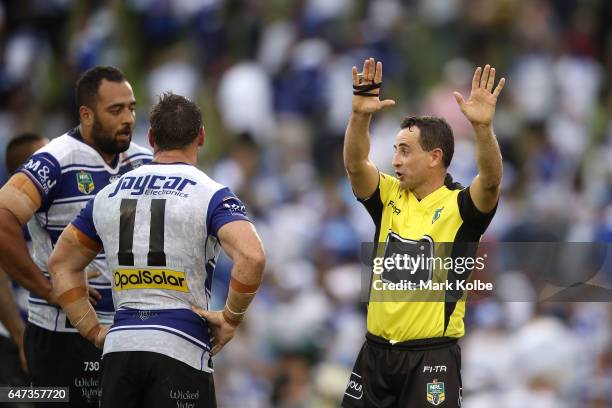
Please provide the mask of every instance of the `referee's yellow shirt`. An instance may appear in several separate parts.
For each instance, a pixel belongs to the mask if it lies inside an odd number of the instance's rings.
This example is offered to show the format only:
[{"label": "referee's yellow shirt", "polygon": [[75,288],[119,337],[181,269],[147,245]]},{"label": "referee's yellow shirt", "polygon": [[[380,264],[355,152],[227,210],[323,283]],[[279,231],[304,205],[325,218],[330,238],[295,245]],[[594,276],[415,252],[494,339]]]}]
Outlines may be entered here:
[{"label": "referee's yellow shirt", "polygon": [[[380,172],[378,188],[372,196],[361,201],[372,217],[376,226],[375,241],[385,243],[395,237],[394,241],[417,241],[425,239],[437,243],[452,243],[453,256],[474,256],[475,250],[474,246],[464,246],[457,243],[466,242],[477,243],[486,229],[494,215],[496,209],[486,214],[480,212],[473,203],[468,188],[463,188],[457,183],[448,182],[419,201],[414,194],[401,188],[398,179]],[[423,302],[411,301],[373,301],[371,295],[368,307],[367,328],[370,333],[393,342],[397,342],[444,337],[457,338],[464,336],[465,292],[459,301],[452,300]]]}]

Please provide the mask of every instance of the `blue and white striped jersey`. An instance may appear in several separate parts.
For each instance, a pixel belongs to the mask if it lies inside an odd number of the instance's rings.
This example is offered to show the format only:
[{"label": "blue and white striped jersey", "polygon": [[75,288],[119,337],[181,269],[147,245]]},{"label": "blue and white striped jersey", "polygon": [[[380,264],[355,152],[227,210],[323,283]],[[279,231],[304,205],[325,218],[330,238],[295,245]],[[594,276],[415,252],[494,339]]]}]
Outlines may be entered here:
[{"label": "blue and white striped jersey", "polygon": [[113,297],[117,310],[113,325],[106,338],[104,352],[145,351],[164,354],[183,362],[199,370],[211,372],[209,329],[206,322],[191,310],[191,304],[208,310],[214,269],[220,250],[217,232],[224,225],[235,220],[248,220],[245,207],[229,189],[217,183],[195,167],[184,163],[163,164],[152,162],[126,174],[97,194],[80,213],[72,225],[102,244],[107,255],[108,270],[113,274]]},{"label": "blue and white striped jersey", "polygon": [[[78,127],[56,138],[33,154],[30,158],[18,171],[27,175],[40,192],[42,204],[28,224],[32,242],[31,254],[34,261],[48,278],[47,261],[62,231],[97,192],[125,173],[136,168],[152,159],[150,151],[132,143],[128,150],[118,155],[114,163],[107,164],[97,151],[83,142]],[[28,302],[28,321],[47,330],[67,332],[76,332],[60,307],[51,305],[31,292]],[[101,252],[86,270],[99,270],[103,275],[91,280],[90,284],[100,292],[102,298],[95,306],[98,316],[102,322],[112,323],[114,312],[111,290],[110,275],[106,273],[105,255]]]}]

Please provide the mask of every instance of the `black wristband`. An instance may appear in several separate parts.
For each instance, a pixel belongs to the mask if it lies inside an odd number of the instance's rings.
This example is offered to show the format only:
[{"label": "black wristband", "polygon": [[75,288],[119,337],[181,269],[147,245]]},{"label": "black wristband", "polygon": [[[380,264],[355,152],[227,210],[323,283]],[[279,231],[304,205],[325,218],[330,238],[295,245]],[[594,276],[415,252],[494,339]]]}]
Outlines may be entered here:
[{"label": "black wristband", "polygon": [[382,82],[378,83],[374,83],[361,85],[353,85],[353,91],[354,89],[353,95],[360,96],[379,96],[379,94],[368,92],[372,90],[381,88],[382,84]]}]

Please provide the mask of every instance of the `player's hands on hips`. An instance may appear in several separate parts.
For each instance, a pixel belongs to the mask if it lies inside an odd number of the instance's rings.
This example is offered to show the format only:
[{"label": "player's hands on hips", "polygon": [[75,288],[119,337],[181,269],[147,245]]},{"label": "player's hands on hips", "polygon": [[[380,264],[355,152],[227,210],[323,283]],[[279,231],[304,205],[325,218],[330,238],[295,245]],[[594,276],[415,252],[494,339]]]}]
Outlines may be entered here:
[{"label": "player's hands on hips", "polygon": [[211,355],[216,355],[234,336],[236,327],[227,322],[223,315],[223,311],[207,311],[195,306],[192,306],[192,310],[207,321],[212,332],[213,338],[211,339],[213,347],[212,346]]},{"label": "player's hands on hips", "polygon": [[476,68],[472,82],[471,92],[469,98],[466,102],[458,91],[453,93],[462,112],[474,127],[487,127],[492,125],[497,99],[503,88],[505,83],[505,78],[501,78],[497,86],[493,89],[495,78],[495,69],[487,64],[483,71],[481,67]]},{"label": "player's hands on hips", "polygon": [[395,105],[395,101],[391,100],[385,100],[381,101],[379,97],[380,91],[380,87],[372,89],[367,89],[369,85],[380,85],[382,82],[382,62],[376,62],[373,57],[364,61],[362,74],[358,74],[357,67],[353,66],[352,71],[353,87],[355,91],[359,91],[354,87],[364,87],[364,92],[372,95],[353,95],[352,100],[352,112],[362,114],[371,114],[387,107]]}]

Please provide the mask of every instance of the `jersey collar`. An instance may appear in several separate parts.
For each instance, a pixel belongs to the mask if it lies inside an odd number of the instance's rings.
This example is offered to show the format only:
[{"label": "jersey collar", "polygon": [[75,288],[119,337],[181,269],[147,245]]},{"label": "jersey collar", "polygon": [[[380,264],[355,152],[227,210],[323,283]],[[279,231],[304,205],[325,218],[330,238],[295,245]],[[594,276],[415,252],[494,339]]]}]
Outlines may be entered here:
[{"label": "jersey collar", "polygon": [[149,165],[182,165],[193,166],[192,164],[184,162],[179,161],[175,162],[160,162],[152,161],[146,164]]},{"label": "jersey collar", "polygon": [[419,206],[426,207],[437,201],[444,196],[448,189],[446,185],[442,185],[442,186],[435,190],[419,201],[414,194],[415,193],[410,192],[410,194]]}]

